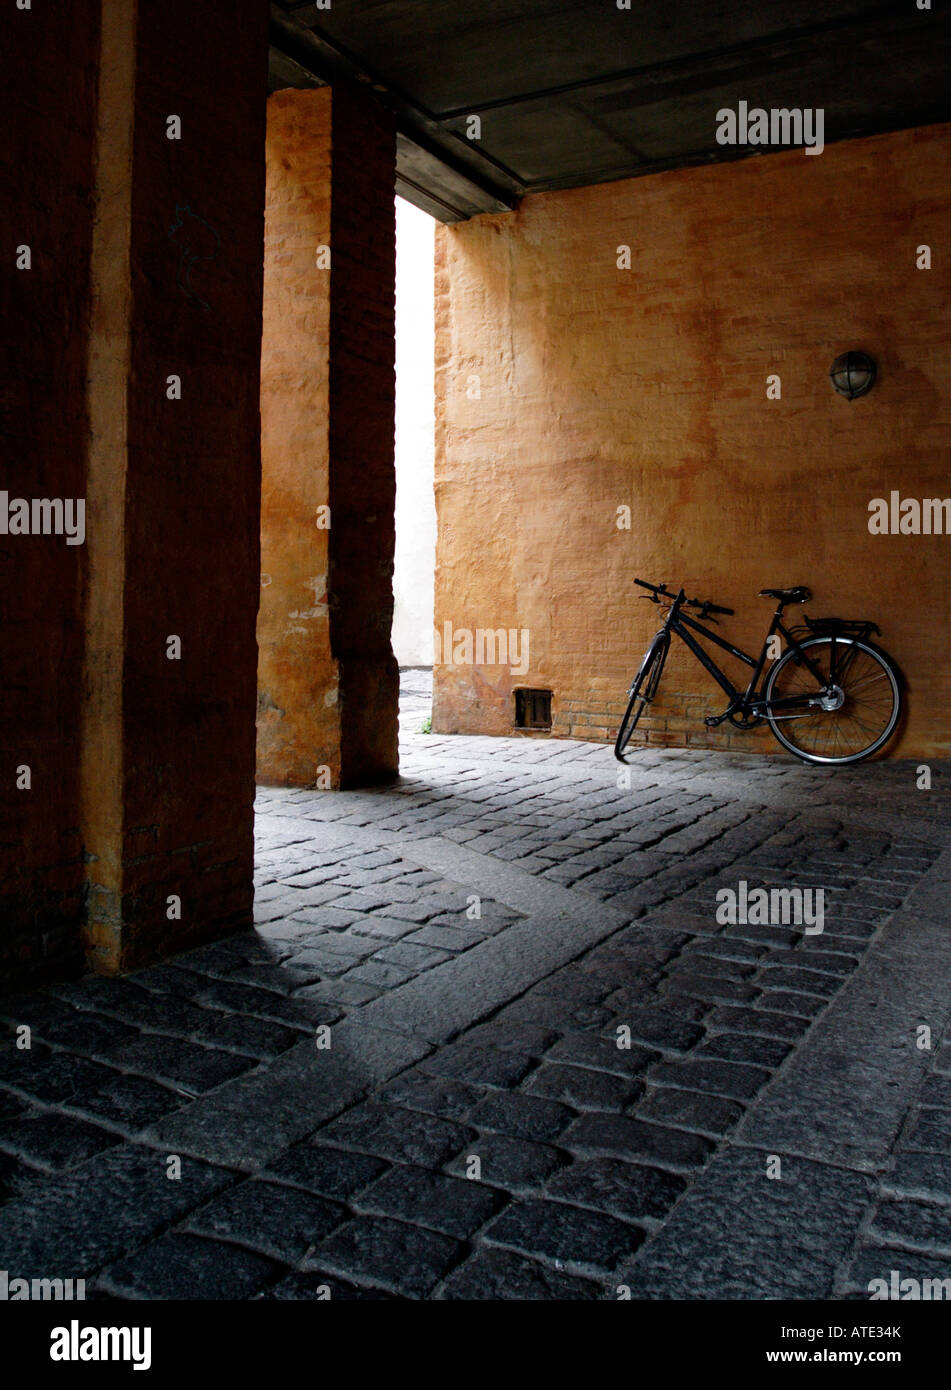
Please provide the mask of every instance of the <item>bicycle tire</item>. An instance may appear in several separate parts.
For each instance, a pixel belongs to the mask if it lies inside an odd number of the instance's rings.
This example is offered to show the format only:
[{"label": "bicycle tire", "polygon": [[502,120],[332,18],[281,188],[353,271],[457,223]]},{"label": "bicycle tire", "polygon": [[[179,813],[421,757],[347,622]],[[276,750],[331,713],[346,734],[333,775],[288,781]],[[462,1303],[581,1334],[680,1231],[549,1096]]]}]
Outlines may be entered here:
[{"label": "bicycle tire", "polygon": [[[897,668],[889,656],[871,643],[858,638],[828,635],[805,640],[797,647],[789,648],[772,668],[764,689],[765,711],[773,734],[782,746],[806,762],[823,765],[843,765],[857,763],[879,751],[895,732],[902,710],[901,678]],[[812,658],[822,660],[817,648],[831,646],[834,641],[839,647],[847,645],[853,648],[852,658],[847,667],[847,675],[838,683],[846,701],[839,710],[818,711],[788,719],[773,715],[769,705],[778,679],[796,660],[796,651],[812,649]],[[870,735],[867,744],[850,752],[834,753],[836,741],[846,720],[862,729],[862,721],[855,713],[856,705],[882,724],[877,731],[869,725]],[[859,688],[867,690],[880,680],[883,688],[875,694],[876,703],[873,716],[854,697]],[[816,736],[812,748],[803,747],[795,741],[795,732],[804,733],[808,727]],[[857,668],[855,664],[859,653],[865,654],[866,664]],[[825,729],[824,751],[819,751],[819,741]],[[781,726],[790,723],[790,738]]]},{"label": "bicycle tire", "polygon": [[618,761],[625,762],[624,753],[645,706],[653,701],[664,666],[669,646],[669,640],[661,634],[656,637],[646,652],[630,690],[628,704],[616,738],[614,752]]}]

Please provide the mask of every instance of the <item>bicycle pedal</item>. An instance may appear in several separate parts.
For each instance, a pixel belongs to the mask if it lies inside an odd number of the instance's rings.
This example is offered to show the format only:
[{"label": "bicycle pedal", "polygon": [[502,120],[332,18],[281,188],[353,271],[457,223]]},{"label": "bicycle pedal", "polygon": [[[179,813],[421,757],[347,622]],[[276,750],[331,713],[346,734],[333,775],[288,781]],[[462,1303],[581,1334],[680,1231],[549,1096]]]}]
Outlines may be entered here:
[{"label": "bicycle pedal", "polygon": [[704,722],[707,727],[712,728],[718,727],[720,725],[728,718],[730,712],[729,710],[720,715],[707,717]]}]

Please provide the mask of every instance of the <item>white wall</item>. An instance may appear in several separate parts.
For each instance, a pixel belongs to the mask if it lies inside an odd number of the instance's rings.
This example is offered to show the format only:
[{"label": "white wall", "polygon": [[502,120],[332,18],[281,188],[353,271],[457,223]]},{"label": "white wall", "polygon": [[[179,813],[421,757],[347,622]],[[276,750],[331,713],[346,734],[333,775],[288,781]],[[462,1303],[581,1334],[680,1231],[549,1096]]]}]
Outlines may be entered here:
[{"label": "white wall", "polygon": [[400,667],[433,664],[433,597],[436,521],[433,487],[434,444],[434,220],[399,197],[396,201],[397,255],[396,284],[396,536],[392,646]]}]

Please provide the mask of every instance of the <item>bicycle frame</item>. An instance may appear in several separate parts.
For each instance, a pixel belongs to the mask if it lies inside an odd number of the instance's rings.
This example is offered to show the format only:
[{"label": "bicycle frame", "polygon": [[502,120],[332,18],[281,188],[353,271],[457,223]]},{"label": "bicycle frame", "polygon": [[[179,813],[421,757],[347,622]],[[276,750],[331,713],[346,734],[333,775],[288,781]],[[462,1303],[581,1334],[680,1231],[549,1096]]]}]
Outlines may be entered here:
[{"label": "bicycle frame", "polygon": [[[757,696],[756,689],[765,668],[770,639],[779,632],[784,637],[789,647],[798,651],[802,662],[815,678],[820,691],[826,690],[830,684],[834,685],[837,673],[835,640],[833,645],[829,680],[825,677],[782,621],[783,604],[778,604],[758,658],[753,657],[681,611],[686,593],[682,588],[671,605],[662,631],[676,633],[725,692],[731,702],[725,715],[736,711],[762,716],[769,710],[816,705],[818,698],[802,695],[771,700],[768,705],[763,695]],[[698,632],[737,659],[754,669],[745,691],[738,688],[690,633],[689,628]]]}]

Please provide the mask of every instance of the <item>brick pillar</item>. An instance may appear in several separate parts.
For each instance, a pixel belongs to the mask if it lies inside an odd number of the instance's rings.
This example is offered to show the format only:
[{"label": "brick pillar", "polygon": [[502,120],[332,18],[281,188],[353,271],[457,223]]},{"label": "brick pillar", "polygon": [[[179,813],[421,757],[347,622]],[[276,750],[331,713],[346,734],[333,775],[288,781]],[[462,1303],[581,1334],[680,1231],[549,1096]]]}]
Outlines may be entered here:
[{"label": "brick pillar", "polygon": [[1,486],[10,499],[41,499],[48,509],[84,502],[84,537],[71,546],[62,534],[14,529],[0,500],[0,989],[91,965],[111,973],[250,922],[252,905],[256,606],[259,592],[259,381],[268,9],[265,0],[167,0],[160,6],[125,0],[79,0],[66,8],[34,3],[28,8],[4,7],[0,45],[10,56],[4,90],[5,132],[1,145],[0,328],[3,348],[0,432],[6,445]]},{"label": "brick pillar", "polygon": [[264,784],[344,786],[389,779],[396,774],[398,671],[390,647],[395,495],[394,451],[395,135],[392,120],[370,97],[347,87],[279,91],[268,101],[266,238],[262,372],[262,586],[259,618],[258,777]]},{"label": "brick pillar", "polygon": [[86,637],[81,784],[83,836],[88,860],[86,946],[94,966],[111,973],[252,921],[255,631],[259,567],[259,360],[261,321],[267,7],[263,0],[165,0],[161,6],[110,0],[104,11],[98,106],[98,157],[92,266],[93,309],[88,398],[91,432],[88,462]]}]

